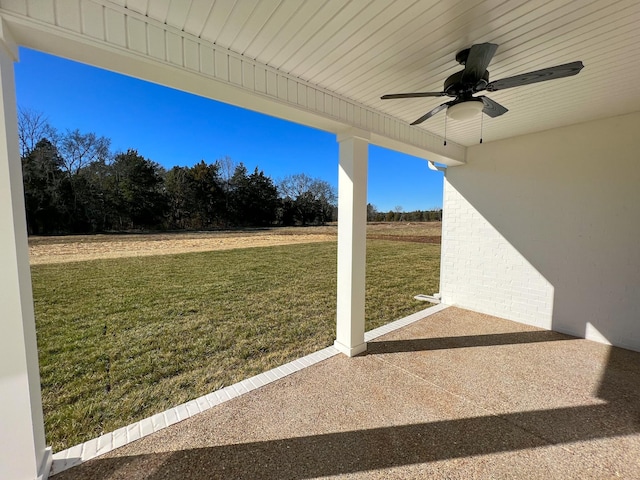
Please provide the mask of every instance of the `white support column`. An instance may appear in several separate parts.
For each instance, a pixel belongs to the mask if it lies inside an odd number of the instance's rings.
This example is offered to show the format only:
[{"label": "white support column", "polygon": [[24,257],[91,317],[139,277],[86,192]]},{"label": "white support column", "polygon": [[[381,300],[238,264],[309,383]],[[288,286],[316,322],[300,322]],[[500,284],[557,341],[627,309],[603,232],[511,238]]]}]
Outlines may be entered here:
[{"label": "white support column", "polygon": [[17,48],[4,24],[0,24],[0,240],[0,479],[27,480],[47,478],[50,465],[51,452],[46,447],[45,442],[32,292],[29,262],[22,175],[18,143],[16,96],[13,64],[17,59]]},{"label": "white support column", "polygon": [[339,148],[338,209],[338,260],[337,283],[337,336],[334,346],[347,356],[354,356],[367,350],[364,338],[365,328],[365,289],[366,243],[367,172],[368,156],[368,132],[352,131],[338,136]]}]

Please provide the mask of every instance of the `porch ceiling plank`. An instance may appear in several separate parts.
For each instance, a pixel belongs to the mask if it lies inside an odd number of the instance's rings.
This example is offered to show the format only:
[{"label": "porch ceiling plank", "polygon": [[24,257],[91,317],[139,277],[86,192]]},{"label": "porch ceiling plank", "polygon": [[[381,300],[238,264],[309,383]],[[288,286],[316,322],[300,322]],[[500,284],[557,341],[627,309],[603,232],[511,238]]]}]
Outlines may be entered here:
[{"label": "porch ceiling plank", "polygon": [[[232,29],[227,29],[222,35],[228,35],[230,39],[231,49],[232,50],[242,54],[261,31],[279,5],[279,1],[274,0],[258,2],[250,12],[248,8],[237,9],[238,23],[244,15],[246,17],[241,30],[249,33],[236,32]],[[223,38],[222,42],[227,43]]]},{"label": "porch ceiling plank", "polygon": [[[543,32],[535,31],[515,37],[513,41],[501,44],[501,49],[508,53],[497,57],[501,60],[498,68],[493,68],[491,72],[493,80],[508,75],[513,71],[529,71],[550,65],[548,57],[553,54],[559,63],[566,63],[575,60],[575,55],[587,53],[599,47],[598,38],[603,37],[608,40],[611,35],[616,35],[617,28],[633,23],[638,15],[637,9],[626,9],[622,11],[623,16],[608,23],[604,22],[597,22],[597,15],[607,15],[599,8],[594,8],[590,15],[584,16],[589,7],[585,7],[581,12],[576,11],[566,14],[568,19],[578,15],[582,16],[571,23],[571,30],[560,33],[554,29],[549,29],[549,24],[545,25]],[[626,10],[629,16],[623,14]]]},{"label": "porch ceiling plank", "polygon": [[350,55],[358,56],[358,52],[365,52],[373,48],[367,41],[377,35],[382,35],[385,30],[390,31],[389,25],[407,9],[411,8],[411,4],[393,3],[379,0],[371,10],[375,15],[355,30],[352,26],[349,39],[334,46],[329,52],[316,58],[311,58],[297,69],[303,78],[318,78],[322,75],[328,77],[341,65],[345,65]]},{"label": "porch ceiling plank", "polygon": [[[276,36],[287,31],[287,26],[293,19],[297,11],[302,8],[300,3],[292,0],[283,0],[278,5],[271,16],[267,19],[261,29],[243,51],[239,52],[253,59],[261,61],[259,57],[269,43],[273,41]],[[318,1],[318,6],[321,4]]]},{"label": "porch ceiling plank", "polygon": [[180,30],[184,30],[185,23],[190,11],[192,0],[181,0],[177,1],[173,0],[169,5],[167,13],[166,23],[174,26]]},{"label": "porch ceiling plank", "polygon": [[188,14],[184,24],[183,30],[188,33],[200,37],[204,26],[208,19],[213,7],[213,3],[209,0],[193,0]]},{"label": "porch ceiling plank", "polygon": [[[229,1],[225,2],[215,2],[202,30],[200,37],[203,39],[219,45],[224,48],[228,48],[228,45],[221,45],[218,41],[218,37],[226,23],[234,7],[235,3],[236,2]],[[156,17],[150,15],[151,19]]]},{"label": "porch ceiling plank", "polygon": [[[244,26],[255,10],[259,9],[260,4],[270,6],[271,0],[263,3],[259,3],[240,1],[236,1],[234,6],[220,30],[216,40],[216,44],[224,47],[239,53],[234,46],[233,42],[236,38],[253,37],[255,32]],[[262,21],[262,18],[257,21]]]},{"label": "porch ceiling plank", "polygon": [[146,15],[162,23],[166,23],[167,19],[167,16],[171,0],[153,0],[148,2],[147,11]]},{"label": "porch ceiling plank", "polygon": [[[274,30],[271,25],[272,34],[271,38],[263,38],[264,42],[263,46],[257,45],[257,54],[249,53],[251,57],[262,63],[269,64],[269,60],[288,45],[294,43],[294,36],[307,28],[307,24],[311,18],[318,14],[322,6],[322,2],[314,2],[310,5],[302,5],[298,4],[296,10],[283,9],[278,11],[280,15],[278,16],[289,15],[279,30]],[[283,22],[281,20],[273,24]]]},{"label": "porch ceiling plank", "polygon": [[[622,15],[617,16],[612,19],[608,16],[612,9],[603,8],[603,2],[589,4],[585,4],[578,8],[574,5],[567,5],[544,14],[498,39],[501,43],[497,56],[501,60],[497,67],[493,67],[491,71],[493,79],[502,76],[503,71],[522,70],[533,67],[530,62],[537,60],[540,64],[547,64],[549,55],[566,55],[567,60],[574,53],[572,45],[577,44],[584,45],[592,48],[598,46],[598,42],[591,37],[601,31],[611,31],[611,23],[620,21],[624,23],[628,17],[625,13],[633,15],[638,9],[627,7],[621,11]],[[601,15],[608,21],[600,22],[596,21]],[[558,23],[558,18],[562,18],[565,23]]]},{"label": "porch ceiling plank", "polygon": [[[350,71],[357,68],[383,54],[383,50],[396,43],[398,37],[404,38],[414,33],[408,29],[408,24],[411,19],[423,15],[428,18],[426,13],[420,4],[414,3],[407,7],[403,3],[397,4],[391,4],[391,10],[383,12],[382,23],[373,19],[370,23],[371,27],[367,26],[369,35],[356,44],[349,45],[344,54],[329,65],[324,65],[313,77],[316,82],[322,83],[332,78],[337,81]],[[402,51],[395,51],[394,54],[400,54]],[[425,47],[426,52],[430,51],[429,47]]]},{"label": "porch ceiling plank", "polygon": [[[264,62],[278,69],[287,71],[284,65],[291,57],[305,48],[309,48],[310,42],[315,41],[322,36],[323,29],[335,18],[348,17],[355,15],[357,8],[354,7],[354,3],[346,3],[340,0],[328,0],[320,9],[307,19],[303,28],[299,28],[292,38],[276,50],[267,52],[261,56]],[[327,30],[336,33],[332,28]]]},{"label": "porch ceiling plank", "polygon": [[393,29],[388,36],[377,35],[364,46],[364,52],[346,57],[344,66],[340,70],[326,73],[326,80],[331,79],[336,84],[336,88],[344,91],[356,81],[367,77],[372,79],[366,82],[363,88],[367,88],[371,81],[381,81],[379,74],[389,64],[392,68],[386,71],[390,74],[384,86],[392,86],[391,80],[399,75],[402,79],[410,72],[402,67],[402,61],[408,56],[419,53],[423,56],[434,56],[441,59],[438,63],[451,59],[450,55],[439,48],[455,50],[451,45],[450,39],[442,40],[440,44],[433,44],[429,33],[440,29],[438,21],[451,25],[456,9],[467,9],[473,2],[464,3],[459,6],[441,2],[424,11],[419,4],[416,10],[406,10],[392,25]]},{"label": "porch ceiling plank", "polygon": [[282,64],[281,68],[286,71],[294,71],[298,74],[302,73],[309,67],[316,64],[329,55],[337,48],[344,44],[348,45],[353,42],[352,37],[353,33],[361,30],[363,26],[368,24],[382,9],[388,6],[387,2],[378,0],[368,4],[365,9],[363,4],[353,3],[348,5],[324,25],[309,41]]}]

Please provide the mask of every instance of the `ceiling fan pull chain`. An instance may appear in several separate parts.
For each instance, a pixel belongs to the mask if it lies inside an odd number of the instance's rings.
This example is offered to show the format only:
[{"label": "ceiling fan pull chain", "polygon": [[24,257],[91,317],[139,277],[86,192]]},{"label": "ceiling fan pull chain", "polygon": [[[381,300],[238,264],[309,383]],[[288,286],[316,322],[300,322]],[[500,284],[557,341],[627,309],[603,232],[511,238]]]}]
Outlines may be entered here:
[{"label": "ceiling fan pull chain", "polygon": [[445,119],[444,136],[444,146],[448,145],[447,144],[446,139],[447,121],[447,115],[445,115]]},{"label": "ceiling fan pull chain", "polygon": [[484,143],[483,142],[483,121],[484,115],[481,111],[481,123],[480,140],[480,144]]}]

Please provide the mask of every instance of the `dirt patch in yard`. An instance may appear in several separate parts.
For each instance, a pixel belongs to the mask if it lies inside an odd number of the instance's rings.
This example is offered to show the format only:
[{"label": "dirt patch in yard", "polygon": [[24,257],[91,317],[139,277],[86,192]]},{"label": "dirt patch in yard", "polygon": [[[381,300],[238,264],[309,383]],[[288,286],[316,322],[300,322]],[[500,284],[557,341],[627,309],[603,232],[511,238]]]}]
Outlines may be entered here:
[{"label": "dirt patch in yard", "polygon": [[205,233],[201,234],[135,235],[105,235],[91,236],[55,237],[67,239],[63,242],[47,241],[37,238],[30,242],[30,261],[32,265],[139,256],[163,255],[257,247],[331,241],[336,239],[336,235],[326,234],[271,234],[267,233],[246,235],[217,233]]},{"label": "dirt patch in yard", "polygon": [[[137,234],[111,234],[33,237],[29,238],[30,261],[31,265],[139,256],[163,255],[257,247],[264,247],[330,241],[337,241],[337,226],[333,224],[316,227],[291,227],[205,232],[172,232]],[[373,239],[436,244],[440,243],[441,224],[439,222],[419,223],[371,223],[367,227],[367,238]]]},{"label": "dirt patch in yard", "polygon": [[441,244],[441,236],[422,236],[400,235],[388,235],[372,234],[368,234],[367,237],[369,239],[373,239],[386,240],[408,242],[418,243],[422,243]]}]

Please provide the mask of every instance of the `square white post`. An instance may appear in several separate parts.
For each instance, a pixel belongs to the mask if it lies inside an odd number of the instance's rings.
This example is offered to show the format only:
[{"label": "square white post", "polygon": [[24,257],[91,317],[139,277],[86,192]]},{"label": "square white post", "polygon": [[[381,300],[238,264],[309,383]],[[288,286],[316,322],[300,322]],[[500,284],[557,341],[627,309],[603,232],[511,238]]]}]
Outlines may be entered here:
[{"label": "square white post", "polygon": [[0,479],[29,480],[46,478],[50,465],[50,449],[46,448],[44,431],[34,313],[30,272],[21,164],[18,145],[17,112],[13,63],[17,58],[17,48],[11,40],[4,24],[0,23],[0,251],[0,468]]},{"label": "square white post", "polygon": [[339,148],[338,211],[337,322],[337,336],[334,346],[349,357],[366,351],[366,344],[364,339],[365,327],[365,281],[366,259],[366,216],[367,192],[368,136],[367,132],[349,132],[338,136]]}]

